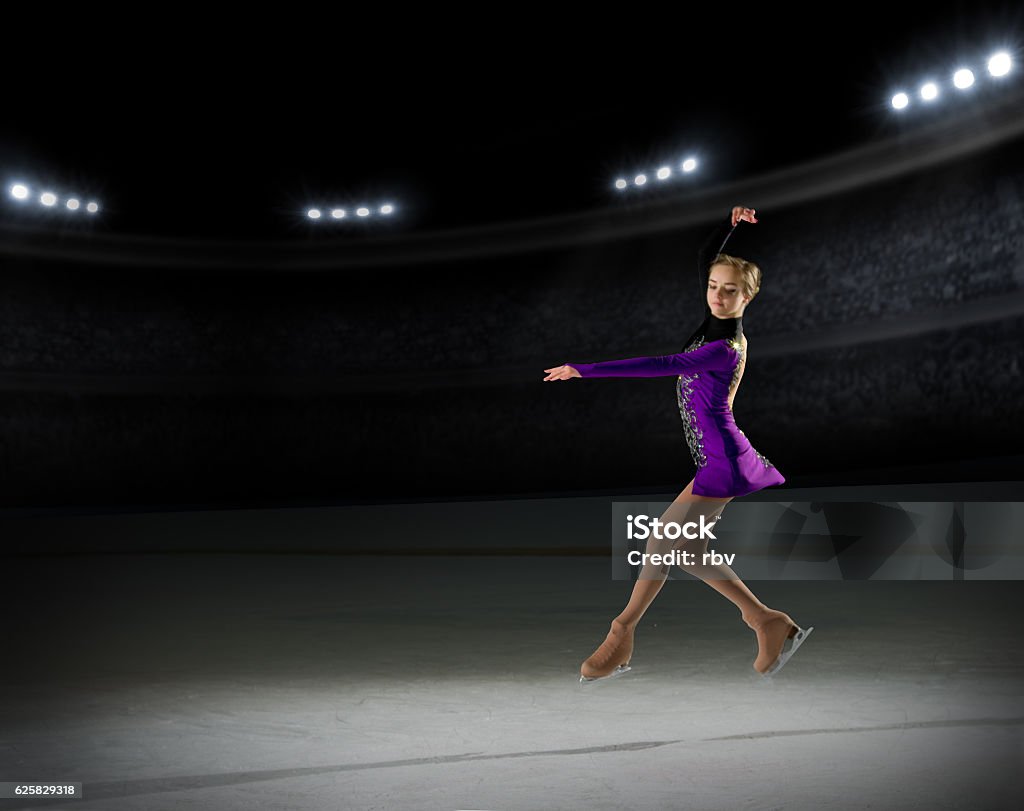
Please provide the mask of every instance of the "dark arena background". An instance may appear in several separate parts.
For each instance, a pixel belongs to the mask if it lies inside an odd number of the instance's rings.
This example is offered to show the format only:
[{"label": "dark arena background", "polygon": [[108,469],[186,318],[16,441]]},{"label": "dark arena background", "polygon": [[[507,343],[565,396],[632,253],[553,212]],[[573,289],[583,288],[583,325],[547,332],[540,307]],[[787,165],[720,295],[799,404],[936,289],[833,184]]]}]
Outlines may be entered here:
[{"label": "dark arena background", "polygon": [[[727,38],[656,56],[535,40],[528,65],[478,41],[438,63],[413,50],[357,84],[334,85],[328,56],[273,61],[253,42],[220,52],[214,31],[190,35],[188,65],[170,44],[123,42],[91,66],[90,92],[50,67],[12,87],[0,146],[0,540],[1,589],[0,807],[105,809],[702,809],[1017,808],[1024,793],[1024,559],[1024,16],[1014,4],[960,4],[838,19],[849,44],[805,39],[770,16],[742,16]],[[762,268],[762,289],[742,317],[750,351],[734,409],[738,424],[787,481],[728,503],[716,543],[760,600],[815,631],[784,671],[765,678],[752,668],[758,641],[729,602],[678,569],[639,623],[628,675],[581,685],[580,670],[628,599],[637,572],[623,564],[625,513],[660,514],[695,475],[671,378],[544,381],[545,370],[562,364],[680,353],[704,311],[695,258],[706,234],[738,205],[756,208],[758,223],[739,223],[725,250]],[[698,168],[637,184],[636,175],[690,155]],[[66,206],[69,194],[100,202],[95,213]],[[974,69],[971,88],[953,86],[954,68]],[[1003,76],[985,68],[996,51],[1012,65]],[[927,79],[942,86],[931,105],[918,94]]]}]

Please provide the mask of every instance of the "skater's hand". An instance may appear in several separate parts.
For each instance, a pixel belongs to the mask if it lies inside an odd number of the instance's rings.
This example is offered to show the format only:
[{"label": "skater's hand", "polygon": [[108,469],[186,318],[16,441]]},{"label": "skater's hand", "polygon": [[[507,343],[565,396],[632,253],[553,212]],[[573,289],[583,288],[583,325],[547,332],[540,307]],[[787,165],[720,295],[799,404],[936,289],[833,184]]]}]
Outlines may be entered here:
[{"label": "skater's hand", "polygon": [[752,223],[757,223],[754,209],[740,206],[737,206],[732,209],[731,216],[731,221],[733,228],[737,225],[739,221],[744,221]]},{"label": "skater's hand", "polygon": [[566,380],[573,378],[580,378],[581,374],[574,367],[567,365],[557,366],[543,371],[550,373],[544,379],[544,381]]}]

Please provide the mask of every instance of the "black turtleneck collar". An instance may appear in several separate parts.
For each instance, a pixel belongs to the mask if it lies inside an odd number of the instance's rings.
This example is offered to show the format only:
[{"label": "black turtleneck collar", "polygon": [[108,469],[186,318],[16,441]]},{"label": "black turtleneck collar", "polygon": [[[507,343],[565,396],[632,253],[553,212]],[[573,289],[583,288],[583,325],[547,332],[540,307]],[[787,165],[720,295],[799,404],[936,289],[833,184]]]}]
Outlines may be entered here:
[{"label": "black turtleneck collar", "polygon": [[707,313],[705,319],[697,329],[689,338],[684,345],[684,350],[692,346],[696,340],[703,344],[722,339],[738,339],[742,332],[742,317],[721,319],[716,317],[711,313]]},{"label": "black turtleneck collar", "polygon": [[709,314],[705,322],[704,329],[704,339],[706,343],[725,338],[730,339],[737,338],[742,332],[742,318],[718,318],[712,314]]}]

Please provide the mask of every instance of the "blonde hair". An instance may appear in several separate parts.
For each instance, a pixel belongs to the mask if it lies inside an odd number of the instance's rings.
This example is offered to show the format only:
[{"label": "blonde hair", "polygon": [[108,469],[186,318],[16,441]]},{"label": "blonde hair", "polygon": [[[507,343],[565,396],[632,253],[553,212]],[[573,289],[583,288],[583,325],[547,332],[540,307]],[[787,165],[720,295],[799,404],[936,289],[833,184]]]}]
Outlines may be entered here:
[{"label": "blonde hair", "polygon": [[717,264],[726,265],[736,269],[741,273],[743,295],[752,301],[760,289],[762,278],[762,273],[759,267],[752,262],[726,254],[718,254],[712,263],[712,267]]}]

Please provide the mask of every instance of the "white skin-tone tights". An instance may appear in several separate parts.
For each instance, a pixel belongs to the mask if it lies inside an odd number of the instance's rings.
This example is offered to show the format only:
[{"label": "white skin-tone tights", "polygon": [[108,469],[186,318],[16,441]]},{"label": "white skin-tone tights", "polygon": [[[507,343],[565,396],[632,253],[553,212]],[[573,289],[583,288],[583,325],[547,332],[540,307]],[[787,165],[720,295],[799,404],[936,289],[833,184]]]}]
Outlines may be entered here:
[{"label": "white skin-tone tights", "polygon": [[[729,566],[724,564],[713,565],[700,563],[703,554],[708,548],[708,539],[657,539],[652,537],[647,540],[645,551],[649,553],[666,553],[673,549],[690,552],[698,563],[680,569],[702,580],[735,604],[746,622],[755,624],[766,616],[769,609],[755,597]],[[682,525],[688,522],[700,523],[702,515],[706,525],[718,518],[731,498],[711,498],[692,494],[692,480],[660,517],[663,522],[674,522]],[[642,568],[627,606],[616,619],[628,627],[635,627],[664,584],[669,572],[669,566],[648,563]]]}]

